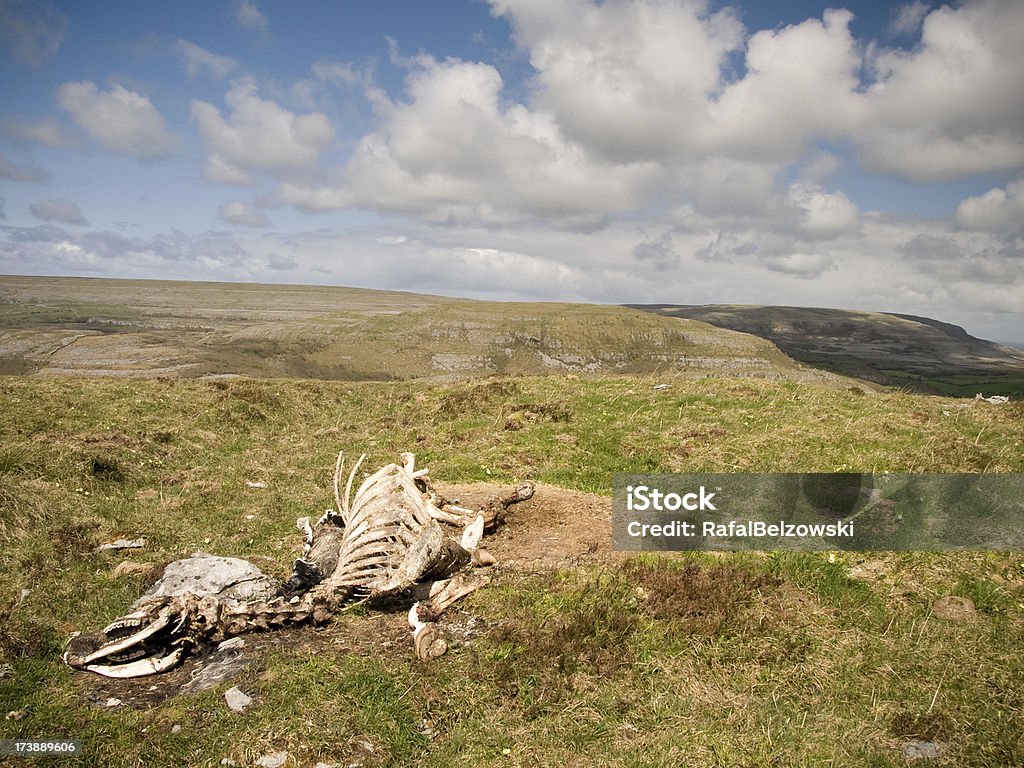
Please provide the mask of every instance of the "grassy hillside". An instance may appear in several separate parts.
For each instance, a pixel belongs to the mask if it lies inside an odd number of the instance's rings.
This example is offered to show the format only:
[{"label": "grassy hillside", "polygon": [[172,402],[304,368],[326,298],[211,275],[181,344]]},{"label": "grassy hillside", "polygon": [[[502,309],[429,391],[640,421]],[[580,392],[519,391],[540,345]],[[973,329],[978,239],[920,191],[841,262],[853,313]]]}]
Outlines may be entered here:
[{"label": "grassy hillside", "polygon": [[879,383],[928,393],[958,396],[973,396],[977,393],[1021,396],[1024,392],[1024,351],[969,336],[963,328],[929,318],[895,314],[791,307],[727,305],[684,306],[649,305],[643,308],[661,315],[704,321],[715,326],[753,334],[769,340],[794,359],[822,369]]},{"label": "grassy hillside", "polygon": [[688,372],[693,375],[751,376],[790,380],[839,380],[834,376],[800,366],[767,341],[693,321],[665,318],[621,307],[579,304],[482,302],[348,288],[53,278],[0,277],[0,373],[14,374],[196,377],[213,374],[383,381],[415,378],[447,380],[495,374]]},{"label": "grassy hillside", "polygon": [[[870,395],[817,385],[757,379],[562,375],[445,383],[0,377],[0,710],[20,717],[0,720],[0,738],[57,736],[82,739],[87,753],[65,765],[217,766],[226,756],[245,766],[271,751],[288,750],[289,765],[436,766],[766,765],[903,766],[905,744],[919,739],[944,745],[938,765],[1001,766],[1024,763],[1021,716],[1024,706],[1024,561],[1019,553],[694,555],[628,560],[610,553],[607,496],[611,472],[724,470],[1024,471],[1024,409],[897,393]],[[157,567],[197,549],[248,558],[281,579],[300,545],[293,519],[331,507],[330,475],[338,448],[378,465],[411,448],[438,482],[541,480],[536,499],[517,509],[491,547],[501,561],[490,584],[446,617],[454,648],[433,663],[415,661],[402,612],[361,608],[321,630],[306,629],[247,638],[252,665],[234,681],[198,695],[173,695],[192,670],[118,686],[63,667],[58,657],[69,631],[99,628],[126,609],[154,575],[114,573],[122,561]],[[971,598],[978,612],[960,620],[940,616],[936,601],[947,594]],[[222,692],[237,683],[257,700],[242,716],[226,709]],[[145,536],[143,551],[93,553],[101,541]]]}]

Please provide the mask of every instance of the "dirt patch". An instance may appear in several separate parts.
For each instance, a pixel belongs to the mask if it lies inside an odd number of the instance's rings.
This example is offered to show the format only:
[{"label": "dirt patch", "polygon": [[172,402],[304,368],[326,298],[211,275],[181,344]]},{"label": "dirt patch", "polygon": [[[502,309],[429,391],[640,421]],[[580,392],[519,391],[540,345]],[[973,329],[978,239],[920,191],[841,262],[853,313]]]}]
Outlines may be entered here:
[{"label": "dirt patch", "polygon": [[[523,571],[535,571],[597,564],[625,558],[625,553],[612,553],[611,548],[611,498],[595,494],[568,490],[547,484],[537,484],[533,498],[510,508],[503,526],[485,537],[482,545],[498,559],[499,567]],[[458,499],[462,506],[476,508],[494,496],[507,494],[512,484],[486,483],[452,485],[438,484],[438,490],[449,499]]]}]

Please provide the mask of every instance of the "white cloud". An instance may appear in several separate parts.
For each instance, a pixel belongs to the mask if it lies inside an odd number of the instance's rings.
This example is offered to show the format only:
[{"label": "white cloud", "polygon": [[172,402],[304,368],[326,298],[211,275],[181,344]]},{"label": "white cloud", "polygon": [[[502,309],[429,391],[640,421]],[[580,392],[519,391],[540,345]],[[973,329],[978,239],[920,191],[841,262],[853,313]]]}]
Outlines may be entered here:
[{"label": "white cloud", "polygon": [[956,221],[965,229],[1007,233],[1024,233],[1024,178],[1008,184],[1006,189],[994,188],[980,196],[966,198],[959,204],[956,214]]},{"label": "white cloud", "polygon": [[537,70],[535,107],[551,112],[568,138],[607,158],[618,161],[664,159],[692,149],[706,127],[706,100],[721,87],[721,70],[728,54],[742,43],[742,27],[730,8],[709,15],[702,3],[607,2],[599,6],[582,0],[553,0],[547,3],[530,0],[492,0],[493,12],[510,20],[518,43],[529,51],[531,65]]},{"label": "white cloud", "polygon": [[233,225],[255,228],[266,228],[272,226],[271,222],[264,212],[260,211],[244,201],[234,200],[219,207],[218,216],[221,220]]},{"label": "white cloud", "polygon": [[349,63],[333,61],[318,61],[311,66],[311,70],[315,78],[320,81],[351,88],[369,86],[371,79],[369,74],[366,70],[361,70]]},{"label": "white cloud", "polygon": [[502,78],[491,65],[450,59],[442,63],[422,55],[407,78],[408,102],[394,102],[378,91],[374,96],[382,127],[362,139],[345,168],[334,178],[318,183],[285,183],[279,191],[280,199],[308,210],[361,206],[411,214],[442,221],[502,223],[539,215],[573,226],[592,226],[608,213],[640,206],[662,172],[653,164],[616,164],[593,161],[578,145],[564,138],[550,115],[516,104],[505,106],[501,100]]},{"label": "white cloud", "polygon": [[191,105],[192,116],[211,151],[211,157],[206,170],[206,177],[211,180],[231,180],[224,182],[240,185],[251,182],[251,172],[260,171],[278,175],[310,171],[314,168],[319,156],[334,140],[334,131],[329,119],[320,112],[297,115],[279,106],[276,102],[259,98],[255,81],[244,79],[233,83],[225,99],[230,111],[224,118],[217,107],[207,102],[196,100]]},{"label": "white cloud", "polygon": [[235,15],[238,22],[244,28],[259,35],[264,40],[269,39],[269,23],[266,14],[262,12],[252,0],[238,0],[235,5]]},{"label": "white cloud", "polygon": [[57,104],[69,113],[76,124],[92,137],[112,151],[130,155],[142,160],[152,160],[165,157],[177,151],[181,144],[181,139],[168,131],[163,118],[147,97],[115,84],[107,91],[100,91],[92,81],[66,82],[57,88]]},{"label": "white cloud", "polygon": [[928,4],[919,0],[914,0],[913,2],[903,3],[893,10],[889,29],[895,34],[908,35],[916,33],[921,27],[923,21],[931,9]]},{"label": "white cloud", "polygon": [[760,215],[775,205],[776,191],[776,177],[781,167],[776,163],[736,159],[726,155],[716,154],[676,169],[681,191],[686,197],[696,203],[702,213],[713,216],[737,216]]},{"label": "white cloud", "polygon": [[847,10],[826,10],[821,21],[814,19],[780,29],[756,32],[748,41],[746,53],[747,73],[742,79],[725,87],[719,97],[706,106],[709,116],[704,144],[737,156],[788,163],[798,159],[811,138],[841,136],[860,122],[863,106],[857,93],[860,56],[848,27],[853,15]]},{"label": "white cloud", "polygon": [[819,186],[798,182],[790,187],[787,203],[801,213],[797,228],[802,234],[814,238],[831,238],[843,233],[853,231],[858,225],[858,209],[842,192],[827,193]]},{"label": "white cloud", "polygon": [[1021,74],[1024,70],[1024,4],[1014,0],[976,0],[954,8],[943,6],[925,17],[919,46],[909,52],[898,49],[879,52],[871,62],[877,78],[864,95],[870,108],[858,134],[851,130],[850,137],[864,146],[862,161],[873,169],[891,172],[919,181],[942,181],[990,171],[1018,168],[1024,164],[1024,91],[1021,87]]},{"label": "white cloud", "polygon": [[56,54],[62,42],[68,26],[68,17],[43,0],[4,0],[0,5],[0,45],[7,49],[16,61],[36,67]]},{"label": "white cloud", "polygon": [[221,81],[237,68],[238,62],[231,57],[215,54],[194,43],[179,38],[174,45],[175,50],[181,58],[182,64],[189,78],[194,78],[204,74]]},{"label": "white cloud", "polygon": [[89,223],[79,206],[71,200],[63,198],[55,199],[42,199],[30,206],[30,211],[33,216],[43,221],[54,222],[82,226],[87,226]]},{"label": "white cloud", "polygon": [[831,153],[821,150],[814,150],[808,154],[801,163],[799,171],[799,180],[812,184],[819,184],[840,169],[843,165],[842,159]]},{"label": "white cloud", "polygon": [[[859,212],[842,191],[824,192],[822,183],[842,162],[816,145],[830,141],[853,147],[871,167],[913,178],[950,178],[1024,164],[1024,108],[1018,84],[1024,61],[995,73],[987,62],[1008,46],[1023,50],[1013,33],[992,28],[1000,12],[1010,8],[1006,0],[981,0],[926,15],[921,46],[910,52],[886,51],[869,55],[878,77],[868,89],[861,81],[865,53],[849,31],[852,13],[830,9],[820,18],[748,36],[731,10],[711,12],[705,2],[663,3],[650,0],[612,0],[599,4],[585,0],[492,0],[492,13],[507,18],[536,71],[524,102],[513,101],[497,69],[487,63],[402,55],[392,42],[391,61],[408,69],[403,101],[376,88],[349,64],[322,62],[313,66],[314,78],[350,87],[361,83],[375,107],[379,127],[361,139],[345,166],[326,172],[285,178],[278,199],[307,211],[360,207],[454,223],[483,222],[497,226],[536,217],[581,229],[604,226],[610,216],[640,209],[654,201],[693,207],[700,215],[759,219],[766,228],[816,240],[856,230]],[[952,102],[946,83],[959,93],[958,73],[969,82],[977,113]],[[742,54],[746,68],[740,79],[725,80],[728,61]],[[980,80],[998,74],[999,114]],[[785,171],[796,162],[800,188],[779,187]],[[950,61],[957,33],[969,54]],[[1020,13],[1006,15],[1012,30]],[[238,157],[224,159],[247,170]]]},{"label": "white cloud", "polygon": [[220,155],[214,153],[207,158],[202,171],[203,178],[211,182],[231,186],[248,187],[256,185],[256,179],[251,173],[235,165]]},{"label": "white cloud", "polygon": [[806,279],[819,278],[826,269],[835,268],[834,262],[827,255],[815,253],[787,253],[785,254],[767,254],[760,258],[761,263],[769,270]]},{"label": "white cloud", "polygon": [[[1024,64],[1024,5],[1016,0],[977,0],[927,13],[927,6],[910,5],[901,17],[906,25],[916,19],[923,24],[921,44],[912,51],[868,49],[876,81],[865,91],[860,80],[865,56],[848,29],[853,15],[844,10],[826,10],[822,18],[752,34],[743,49],[742,28],[727,10],[711,14],[705,3],[605,2],[599,6],[582,0],[539,3],[528,0],[492,0],[493,12],[507,17],[537,72],[531,106],[552,112],[558,129],[589,152],[615,160],[646,158],[667,162],[721,156],[732,162],[748,160],[785,165],[793,162],[813,140],[844,140],[863,147],[863,160],[873,168],[920,180],[942,180],[1024,165],[1024,90],[1019,87]],[[723,82],[725,56],[743,52],[747,71],[739,81]]]},{"label": "white cloud", "polygon": [[0,132],[14,143],[22,145],[36,144],[50,148],[67,148],[75,146],[75,141],[55,120],[30,121],[13,118],[6,118],[0,121]]},{"label": "white cloud", "polygon": [[0,151],[0,178],[22,183],[28,183],[47,184],[51,179],[51,174],[43,169],[33,166],[16,163],[10,160],[4,153]]}]

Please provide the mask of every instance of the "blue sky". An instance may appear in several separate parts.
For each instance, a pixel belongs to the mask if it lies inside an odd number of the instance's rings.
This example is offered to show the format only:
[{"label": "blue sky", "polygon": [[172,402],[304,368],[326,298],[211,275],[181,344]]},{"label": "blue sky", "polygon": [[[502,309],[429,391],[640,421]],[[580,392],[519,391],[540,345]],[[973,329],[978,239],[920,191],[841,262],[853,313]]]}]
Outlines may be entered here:
[{"label": "blue sky", "polygon": [[978,335],[1010,341],[1024,340],[1024,2],[1013,0],[966,0],[962,2],[734,3],[679,0],[499,0],[468,2],[301,2],[66,3],[0,0],[0,273],[339,284],[487,298],[635,302],[786,304],[906,312],[959,323]]}]

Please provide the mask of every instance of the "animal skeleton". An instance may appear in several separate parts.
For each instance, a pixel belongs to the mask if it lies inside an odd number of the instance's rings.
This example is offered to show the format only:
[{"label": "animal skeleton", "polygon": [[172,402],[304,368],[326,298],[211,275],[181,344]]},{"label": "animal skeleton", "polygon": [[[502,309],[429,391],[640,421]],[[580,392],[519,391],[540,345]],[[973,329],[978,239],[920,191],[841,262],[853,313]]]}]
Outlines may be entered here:
[{"label": "animal skeleton", "polygon": [[[355,465],[341,494],[342,454],[336,462],[333,484],[337,510],[328,510],[314,527],[306,517],[296,522],[306,534],[305,550],[278,596],[271,599],[234,599],[229,593],[199,594],[179,588],[163,594],[159,584],[133,606],[134,610],[97,633],[73,635],[63,657],[68,665],[112,677],[135,677],[164,672],[176,666],[190,650],[205,641],[219,641],[243,633],[306,623],[321,624],[353,602],[378,601],[412,592],[416,584],[433,581],[426,598],[415,603],[409,613],[417,653],[423,660],[443,655],[447,646],[435,623],[446,607],[488,582],[486,576],[458,573],[469,562],[484,566],[496,562],[479,544],[485,529],[500,524],[508,507],[533,496],[533,484],[524,483],[505,496],[495,498],[476,511],[453,505],[434,490],[426,469],[416,470],[414,454],[404,452],[401,465],[388,464],[367,478],[352,495],[353,479],[365,455]],[[447,535],[439,521],[463,527],[459,542]]]}]

